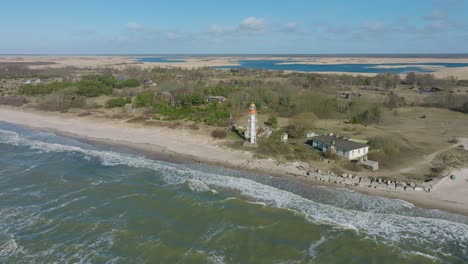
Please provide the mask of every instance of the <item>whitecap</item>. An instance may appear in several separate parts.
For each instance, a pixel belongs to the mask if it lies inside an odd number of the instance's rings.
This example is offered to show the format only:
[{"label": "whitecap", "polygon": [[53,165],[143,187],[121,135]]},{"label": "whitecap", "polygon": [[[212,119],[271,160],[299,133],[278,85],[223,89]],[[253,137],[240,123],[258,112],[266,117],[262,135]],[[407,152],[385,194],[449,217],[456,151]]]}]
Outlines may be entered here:
[{"label": "whitecap", "polygon": [[1,232],[0,233],[0,260],[3,258],[7,258],[13,254],[14,254],[18,247],[18,246],[15,240],[11,235]]},{"label": "whitecap", "polygon": [[132,167],[149,169],[162,172],[162,180],[172,184],[183,184],[190,180],[189,185],[204,191],[209,190],[208,186],[237,190],[242,197],[247,197],[257,202],[262,202],[270,206],[291,210],[306,215],[309,221],[354,229],[366,233],[372,237],[378,237],[393,242],[405,242],[424,247],[435,245],[443,248],[448,243],[454,243],[462,255],[468,255],[468,225],[442,219],[408,216],[378,212],[365,212],[340,208],[316,202],[290,192],[257,182],[249,179],[205,172],[189,169],[180,165],[150,160],[139,156],[123,154],[110,151],[103,151],[84,149],[80,147],[41,142],[29,139],[21,138],[13,133],[0,135],[0,142],[4,143],[25,145],[31,148],[48,152],[73,152],[97,159],[105,166],[119,166],[123,165]]}]

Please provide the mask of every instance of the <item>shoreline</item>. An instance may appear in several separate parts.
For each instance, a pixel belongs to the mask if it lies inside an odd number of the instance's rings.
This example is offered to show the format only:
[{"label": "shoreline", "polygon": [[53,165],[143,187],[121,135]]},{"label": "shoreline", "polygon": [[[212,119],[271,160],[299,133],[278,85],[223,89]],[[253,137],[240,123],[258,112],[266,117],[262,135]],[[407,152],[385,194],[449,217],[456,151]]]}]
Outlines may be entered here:
[{"label": "shoreline", "polygon": [[[120,69],[128,67],[139,67],[145,69],[156,67],[167,68],[176,68],[193,69],[206,67],[227,66],[239,66],[239,60],[283,60],[282,64],[304,64],[325,65],[348,64],[397,64],[402,63],[406,64],[417,63],[468,63],[468,57],[463,57],[459,58],[451,57],[446,58],[442,57],[383,57],[349,56],[343,55],[341,58],[339,55],[330,57],[290,56],[286,55],[278,56],[259,55],[254,57],[245,55],[226,55],[214,56],[204,55],[185,57],[183,62],[144,62],[138,61],[142,58],[149,57],[170,57],[175,55],[150,55],[146,56],[140,55],[46,55],[0,55],[0,64],[13,62],[30,63],[29,67],[33,69],[58,68],[62,67],[95,68],[99,68],[106,67]],[[468,79],[468,67],[459,67],[451,68],[426,65],[424,68],[434,70],[431,74],[439,78],[454,76],[460,79]],[[305,71],[306,73],[327,74],[345,74],[355,76],[374,76],[378,73],[358,72],[323,72]],[[301,71],[284,71],[287,72],[303,72]],[[377,66],[387,68],[390,66]]]},{"label": "shoreline", "polygon": [[[5,107],[0,107],[0,121],[8,122],[43,131],[51,132],[80,140],[81,141],[104,145],[110,147],[125,148],[140,153],[149,158],[169,162],[182,164],[199,163],[231,169],[268,175],[276,177],[285,177],[309,186],[325,186],[340,189],[346,189],[369,195],[401,200],[408,202],[418,207],[429,209],[435,209],[468,216],[467,196],[461,203],[449,200],[452,196],[441,191],[426,192],[386,190],[373,189],[355,186],[347,186],[319,181],[305,175],[307,170],[297,169],[302,165],[299,161],[286,164],[280,164],[271,159],[265,160],[254,159],[252,153],[244,151],[234,150],[219,146],[215,140],[199,135],[191,135],[189,131],[185,131],[156,127],[145,127],[120,121],[71,116],[71,115]],[[468,169],[460,171],[460,182],[464,174],[468,176]],[[447,185],[445,189],[451,186]]]}]

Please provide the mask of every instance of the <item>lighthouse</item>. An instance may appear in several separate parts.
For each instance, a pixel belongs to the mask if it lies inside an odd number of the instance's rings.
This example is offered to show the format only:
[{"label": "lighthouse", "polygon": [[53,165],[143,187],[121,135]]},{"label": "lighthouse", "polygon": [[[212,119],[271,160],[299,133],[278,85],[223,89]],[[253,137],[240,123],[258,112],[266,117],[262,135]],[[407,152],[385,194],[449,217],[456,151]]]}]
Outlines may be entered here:
[{"label": "lighthouse", "polygon": [[250,106],[249,112],[248,127],[248,132],[250,139],[250,143],[252,144],[256,144],[257,142],[257,115],[256,106],[253,102]]}]

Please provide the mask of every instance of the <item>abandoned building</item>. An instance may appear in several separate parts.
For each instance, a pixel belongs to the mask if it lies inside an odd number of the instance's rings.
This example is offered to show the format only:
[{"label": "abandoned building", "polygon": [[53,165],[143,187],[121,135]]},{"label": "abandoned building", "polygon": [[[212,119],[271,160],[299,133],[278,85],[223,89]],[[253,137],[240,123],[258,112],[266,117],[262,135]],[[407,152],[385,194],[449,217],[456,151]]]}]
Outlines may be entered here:
[{"label": "abandoned building", "polygon": [[312,146],[317,149],[323,152],[328,152],[326,151],[334,152],[338,155],[349,160],[355,160],[366,159],[367,153],[368,155],[369,146],[365,144],[352,141],[343,137],[336,136],[332,134],[325,135],[317,136],[312,138]]}]

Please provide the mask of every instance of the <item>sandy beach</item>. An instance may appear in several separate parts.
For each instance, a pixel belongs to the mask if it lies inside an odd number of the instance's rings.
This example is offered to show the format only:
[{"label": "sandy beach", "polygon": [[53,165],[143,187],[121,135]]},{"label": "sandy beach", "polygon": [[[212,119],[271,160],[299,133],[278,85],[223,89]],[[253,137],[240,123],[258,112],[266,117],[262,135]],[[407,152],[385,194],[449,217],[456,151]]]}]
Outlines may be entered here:
[{"label": "sandy beach", "polygon": [[[90,68],[121,68],[130,67],[151,68],[155,67],[170,68],[178,68],[191,69],[205,67],[230,66],[238,66],[240,60],[282,60],[287,61],[280,64],[312,64],[323,65],[346,64],[362,64],[415,63],[468,63],[468,58],[400,58],[346,57],[305,57],[257,56],[253,57],[243,56],[194,56],[183,58],[184,62],[139,62],[140,56],[109,56],[75,55],[44,55],[18,56],[11,55],[7,56],[0,56],[0,64],[14,62],[31,63],[30,68],[54,68],[67,67]],[[453,76],[459,79],[468,79],[468,67],[449,68],[443,67],[436,67],[432,65],[423,66],[419,65],[420,67],[431,70],[436,77],[443,78]],[[337,72],[343,74],[369,76],[376,76],[374,73]],[[380,65],[375,68],[386,68],[390,69],[396,66]],[[319,72],[323,74],[336,72]],[[34,63],[41,63],[35,66]]]},{"label": "sandy beach", "polygon": [[[306,176],[305,173],[310,169],[307,164],[299,163],[280,164],[274,160],[254,159],[252,153],[244,151],[234,150],[222,146],[208,136],[193,133],[192,131],[180,129],[175,130],[165,127],[151,127],[125,122],[121,120],[103,119],[87,117],[77,117],[69,113],[62,114],[21,109],[2,107],[0,111],[0,121],[18,124],[45,131],[54,131],[58,133],[64,133],[78,138],[123,146],[139,151],[154,157],[185,162],[199,162],[242,170],[246,170],[284,177],[288,177],[306,184],[335,186],[331,184],[324,184]],[[356,187],[349,187],[353,190],[372,195],[404,200],[421,207],[436,209],[468,215],[468,197],[465,193],[468,189],[468,169],[461,169],[452,173],[458,178],[454,181],[447,179],[440,183],[431,193],[411,191],[381,190]]]}]

